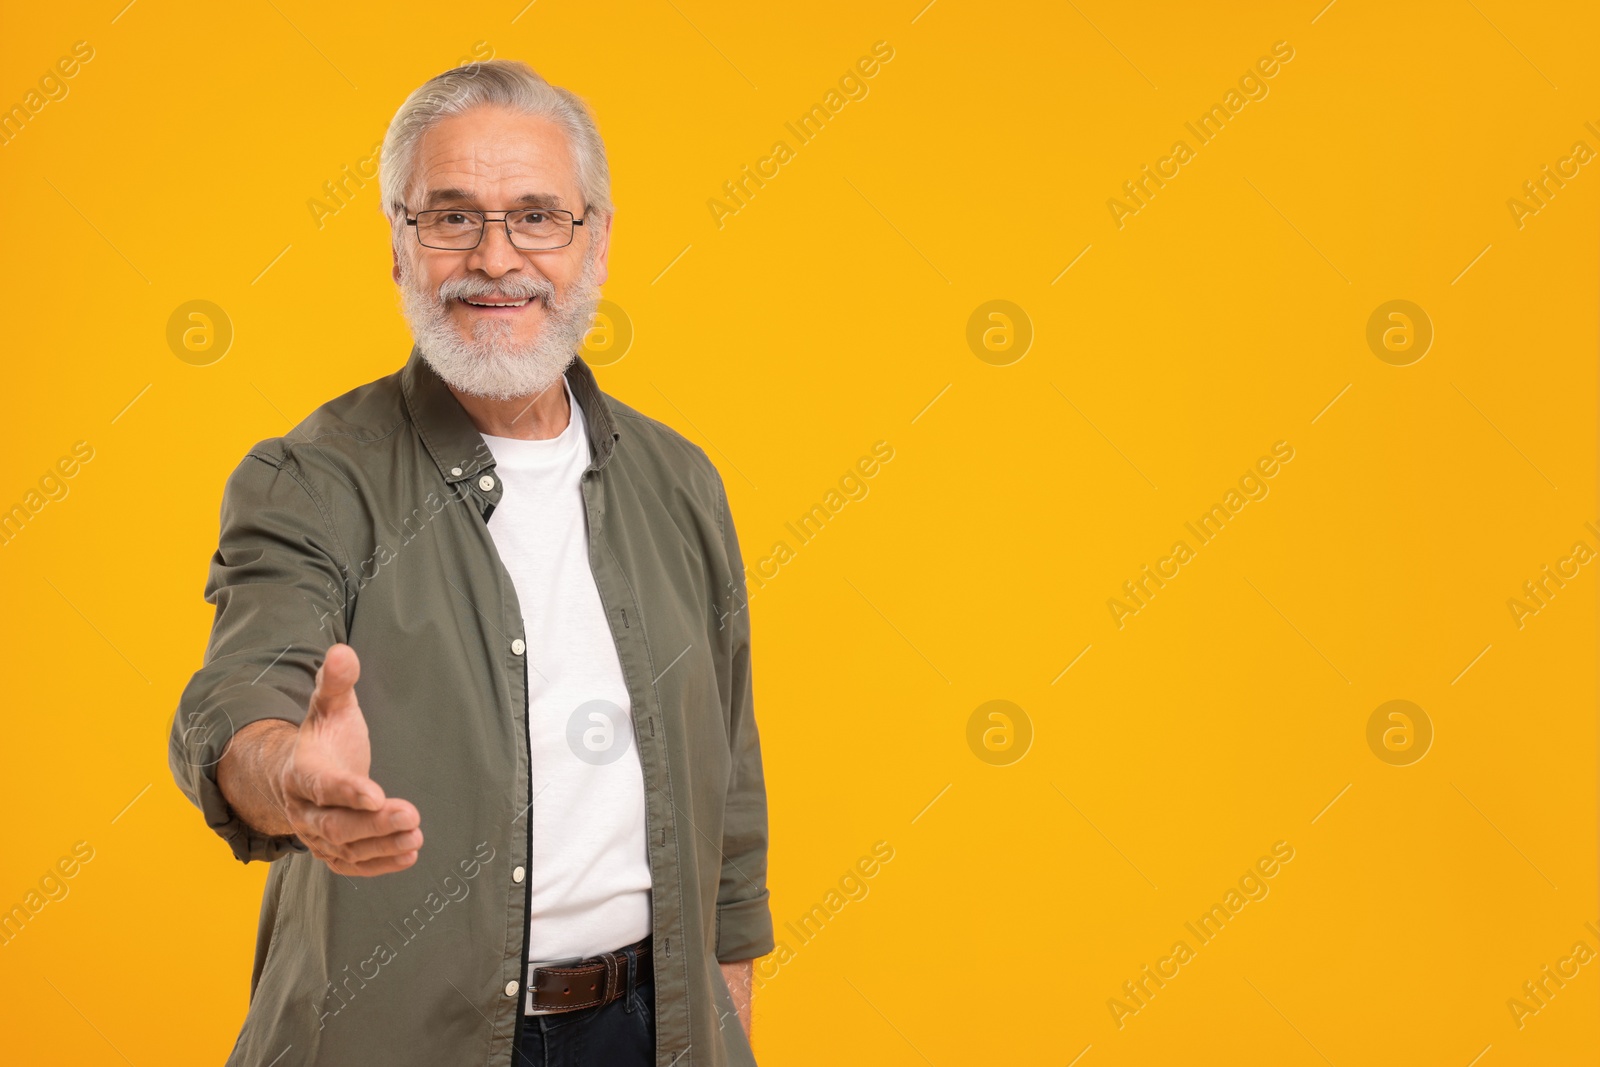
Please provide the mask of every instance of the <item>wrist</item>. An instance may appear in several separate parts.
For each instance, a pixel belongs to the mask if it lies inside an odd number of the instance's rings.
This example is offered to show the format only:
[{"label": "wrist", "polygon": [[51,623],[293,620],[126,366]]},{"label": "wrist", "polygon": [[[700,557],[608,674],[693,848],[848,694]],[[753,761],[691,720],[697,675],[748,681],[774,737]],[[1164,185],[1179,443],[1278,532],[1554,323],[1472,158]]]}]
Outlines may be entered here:
[{"label": "wrist", "polygon": [[298,731],[295,724],[286,720],[268,719],[248,723],[234,734],[217,766],[217,783],[231,808],[259,833],[275,836],[293,833],[287,815],[284,781]]},{"label": "wrist", "polygon": [[291,724],[285,723],[283,728],[272,730],[266,739],[263,752],[265,786],[275,812],[285,823],[284,833],[289,833],[287,811],[287,783],[292,770],[292,759],[299,730]]}]

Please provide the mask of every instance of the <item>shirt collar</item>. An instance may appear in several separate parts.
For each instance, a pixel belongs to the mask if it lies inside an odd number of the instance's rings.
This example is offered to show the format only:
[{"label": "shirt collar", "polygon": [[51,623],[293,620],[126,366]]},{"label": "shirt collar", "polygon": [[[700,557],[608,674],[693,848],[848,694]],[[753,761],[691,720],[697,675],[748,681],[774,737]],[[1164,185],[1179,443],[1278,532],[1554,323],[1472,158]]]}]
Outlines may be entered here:
[{"label": "shirt collar", "polygon": [[[495,460],[460,402],[424,358],[418,346],[414,345],[400,378],[407,411],[429,453],[447,481],[453,483],[473,478],[483,469],[493,467]],[[610,456],[621,433],[590,367],[577,354],[564,374],[587,424],[593,468],[603,468]]]}]

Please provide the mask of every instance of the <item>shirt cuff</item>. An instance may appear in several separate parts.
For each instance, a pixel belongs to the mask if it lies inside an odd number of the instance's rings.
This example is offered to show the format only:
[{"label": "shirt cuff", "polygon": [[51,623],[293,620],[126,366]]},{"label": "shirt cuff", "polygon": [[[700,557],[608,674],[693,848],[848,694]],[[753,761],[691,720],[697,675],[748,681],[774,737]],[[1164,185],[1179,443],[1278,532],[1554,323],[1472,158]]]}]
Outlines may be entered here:
[{"label": "shirt cuff", "polygon": [[769,895],[765,891],[759,897],[717,906],[717,932],[716,955],[719,962],[734,962],[762,957],[773,951],[775,946],[773,927],[769,904]]},{"label": "shirt cuff", "polygon": [[266,719],[281,719],[297,724],[303,721],[306,711],[284,692],[265,685],[228,688],[220,699],[174,735],[169,757],[178,778],[201,811],[208,826],[227,842],[235,857],[245,864],[255,860],[271,862],[289,854],[310,852],[298,836],[265,834],[244,821],[231,807],[216,781],[217,766],[233,737],[249,723]]}]

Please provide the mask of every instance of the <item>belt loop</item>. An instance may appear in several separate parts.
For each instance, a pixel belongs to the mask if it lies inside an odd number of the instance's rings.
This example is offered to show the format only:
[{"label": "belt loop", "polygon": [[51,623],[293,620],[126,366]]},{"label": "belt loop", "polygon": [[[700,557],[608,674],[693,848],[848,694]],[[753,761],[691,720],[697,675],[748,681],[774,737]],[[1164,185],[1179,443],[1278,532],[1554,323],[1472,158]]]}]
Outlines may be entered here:
[{"label": "belt loop", "polygon": [[634,1010],[632,1003],[635,990],[637,951],[631,947],[625,951],[627,962],[627,980],[625,996],[625,1012],[631,1014]]}]

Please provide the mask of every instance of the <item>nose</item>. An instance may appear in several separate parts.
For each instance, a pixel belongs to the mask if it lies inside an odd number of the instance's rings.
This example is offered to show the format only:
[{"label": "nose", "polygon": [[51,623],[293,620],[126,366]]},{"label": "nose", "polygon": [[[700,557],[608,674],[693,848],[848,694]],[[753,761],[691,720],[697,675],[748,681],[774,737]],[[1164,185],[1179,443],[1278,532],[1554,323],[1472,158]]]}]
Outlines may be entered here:
[{"label": "nose", "polygon": [[484,235],[478,246],[469,253],[467,267],[478,270],[493,278],[498,278],[525,264],[523,253],[512,245],[504,222],[499,220],[486,222]]}]

